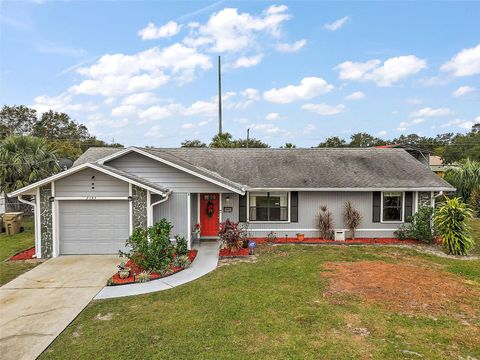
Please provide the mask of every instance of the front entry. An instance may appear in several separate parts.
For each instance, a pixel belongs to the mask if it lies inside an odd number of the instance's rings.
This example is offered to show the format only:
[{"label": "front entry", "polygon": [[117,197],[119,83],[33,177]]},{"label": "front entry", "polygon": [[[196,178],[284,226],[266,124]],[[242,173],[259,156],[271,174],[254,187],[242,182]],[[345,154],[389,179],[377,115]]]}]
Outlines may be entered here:
[{"label": "front entry", "polygon": [[219,194],[200,194],[200,237],[217,237],[219,230]]}]

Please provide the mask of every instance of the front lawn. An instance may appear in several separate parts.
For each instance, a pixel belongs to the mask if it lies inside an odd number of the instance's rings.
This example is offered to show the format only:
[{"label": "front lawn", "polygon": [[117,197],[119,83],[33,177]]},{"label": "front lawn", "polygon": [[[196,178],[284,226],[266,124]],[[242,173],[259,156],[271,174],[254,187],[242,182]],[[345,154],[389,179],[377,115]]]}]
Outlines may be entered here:
[{"label": "front lawn", "polygon": [[263,245],[258,248],[256,261],[230,263],[193,282],[167,291],[132,297],[92,302],[42,355],[42,359],[81,359],[90,357],[109,359],[341,359],[363,358],[384,359],[409,359],[480,358],[480,260],[470,261],[455,260],[422,254],[410,249],[374,246],[349,246]]},{"label": "front lawn", "polygon": [[22,261],[6,262],[5,260],[19,252],[30,248],[35,245],[34,234],[34,223],[32,217],[26,217],[24,220],[25,231],[15,235],[8,236],[4,233],[0,234],[0,286],[10,281],[25,272],[34,267],[39,263]]}]

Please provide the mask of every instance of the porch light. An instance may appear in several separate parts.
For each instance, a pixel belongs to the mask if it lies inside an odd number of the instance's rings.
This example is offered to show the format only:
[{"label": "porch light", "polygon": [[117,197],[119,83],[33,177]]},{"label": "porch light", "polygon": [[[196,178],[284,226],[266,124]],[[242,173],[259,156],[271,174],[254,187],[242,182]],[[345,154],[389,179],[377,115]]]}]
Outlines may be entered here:
[{"label": "porch light", "polygon": [[131,201],[129,202],[133,201],[133,196],[128,196],[128,201]]},{"label": "porch light", "polygon": [[256,243],[253,241],[249,241],[249,242],[248,246],[250,250],[249,251],[249,255],[254,255],[254,248],[256,247]]},{"label": "porch light", "polygon": [[50,201],[48,202],[54,202],[54,197],[52,196],[50,196],[48,200]]},{"label": "porch light", "polygon": [[226,202],[229,202],[230,200],[230,196],[227,195],[226,198]]}]

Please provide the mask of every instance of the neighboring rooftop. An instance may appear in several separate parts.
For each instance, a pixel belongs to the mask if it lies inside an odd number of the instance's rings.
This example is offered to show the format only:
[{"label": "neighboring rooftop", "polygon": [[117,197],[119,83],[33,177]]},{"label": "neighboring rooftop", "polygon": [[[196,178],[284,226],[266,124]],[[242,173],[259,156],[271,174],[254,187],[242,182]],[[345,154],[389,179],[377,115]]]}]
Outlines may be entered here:
[{"label": "neighboring rooftop", "polygon": [[[202,172],[206,171],[238,184],[243,184],[250,188],[296,188],[361,189],[380,188],[384,189],[403,188],[454,190],[451,186],[402,149],[396,148],[326,148],[304,149],[252,149],[178,148],[174,149],[160,148],[141,148],[154,156],[182,165],[195,168]],[[87,161],[96,161],[124,149],[102,148],[91,148],[74,163],[78,165]]]}]

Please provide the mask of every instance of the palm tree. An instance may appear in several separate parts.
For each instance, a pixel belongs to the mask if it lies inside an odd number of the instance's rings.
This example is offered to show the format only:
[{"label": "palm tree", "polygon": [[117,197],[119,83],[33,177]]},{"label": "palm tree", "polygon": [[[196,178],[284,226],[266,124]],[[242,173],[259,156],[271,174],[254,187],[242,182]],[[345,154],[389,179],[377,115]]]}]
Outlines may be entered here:
[{"label": "palm tree", "polygon": [[480,210],[479,198],[480,192],[480,162],[468,159],[467,159],[459,167],[448,169],[445,174],[445,179],[457,189],[457,194],[467,203],[471,203],[476,212]]},{"label": "palm tree", "polygon": [[56,154],[56,151],[50,148],[45,139],[29,136],[11,136],[4,139],[0,144],[0,193],[8,193],[40,180],[60,171]]}]

